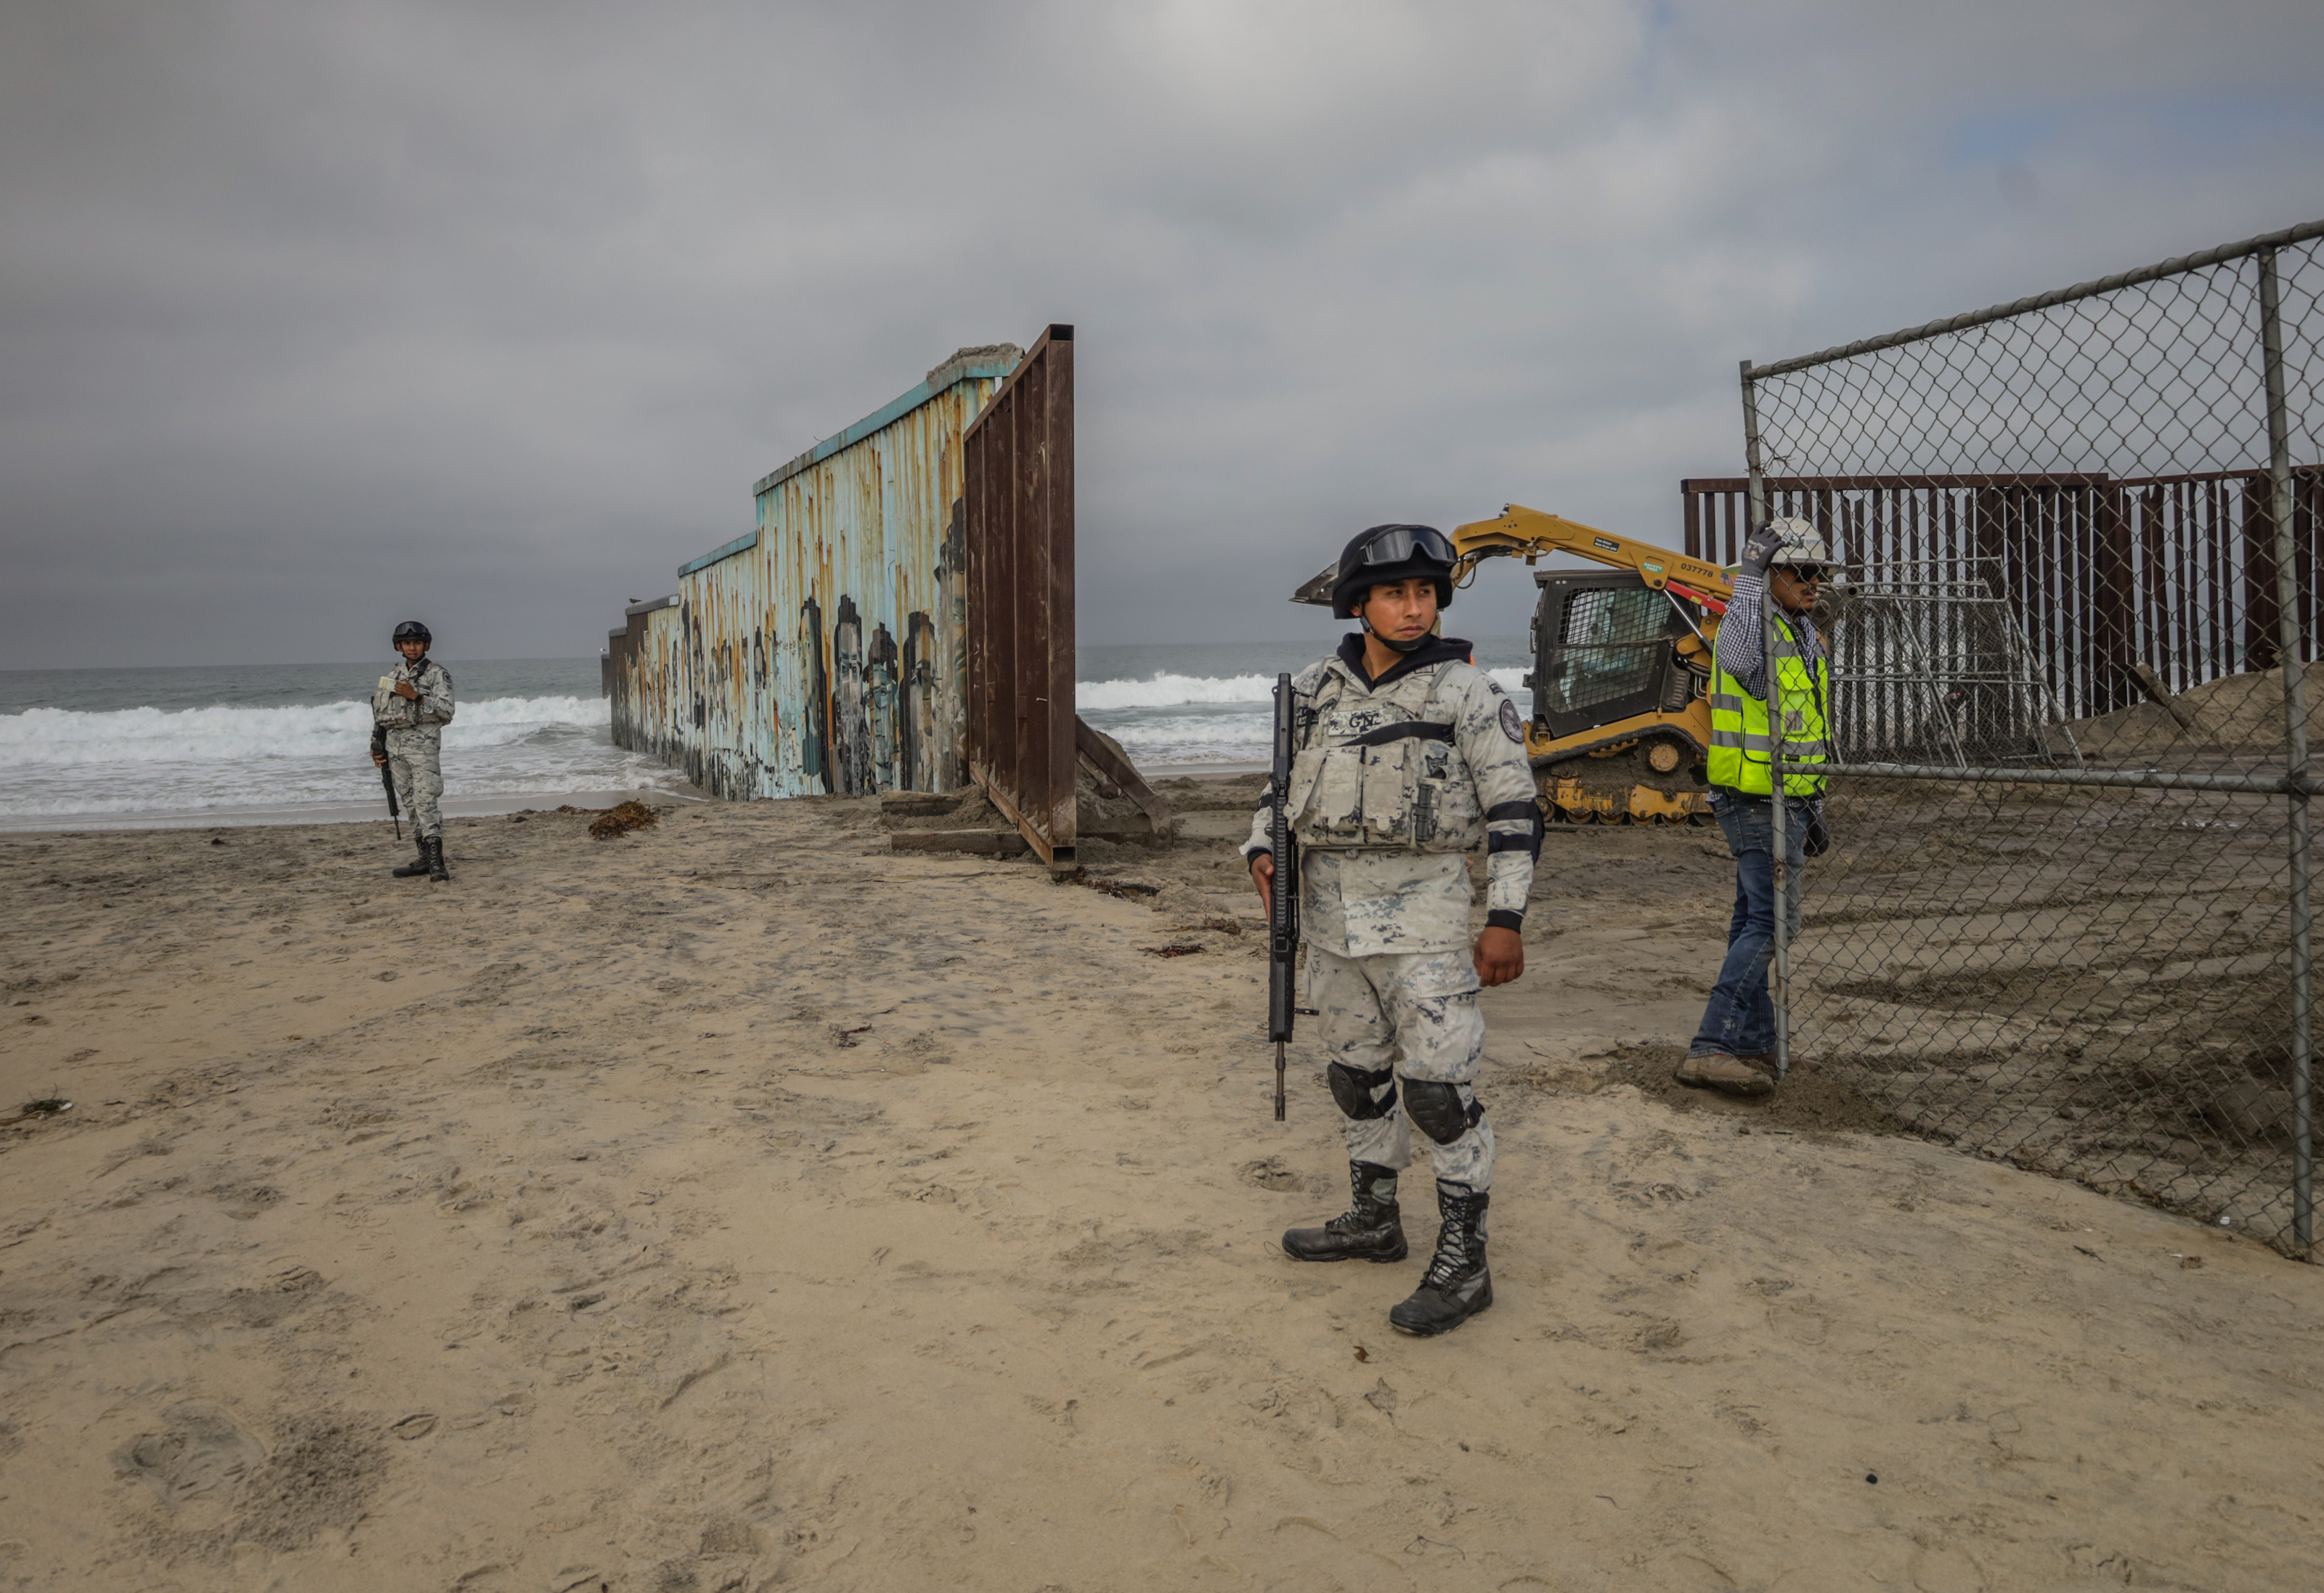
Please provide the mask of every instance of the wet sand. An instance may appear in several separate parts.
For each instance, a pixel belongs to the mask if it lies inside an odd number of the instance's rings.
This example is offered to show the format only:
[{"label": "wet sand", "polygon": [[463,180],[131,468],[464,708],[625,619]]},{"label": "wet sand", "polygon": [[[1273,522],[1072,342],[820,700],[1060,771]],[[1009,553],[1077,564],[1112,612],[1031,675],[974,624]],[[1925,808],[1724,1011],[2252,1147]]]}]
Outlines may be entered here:
[{"label": "wet sand", "polygon": [[678,807],[654,829],[595,843],[574,815],[453,821],[450,885],[393,882],[386,825],[0,836],[7,865],[0,1105],[59,1095],[75,1109],[0,1128],[0,1588],[202,1589],[1073,1589],[2312,1588],[2324,1579],[2314,1435],[2324,1414],[2324,1290],[2314,1270],[2160,1212],[1905,1137],[1857,1130],[1843,1091],[1779,1095],[1773,1109],[1640,1091],[1642,1062],[1691,1030],[1723,932],[1730,875],[1709,833],[1567,831],[1549,838],[1521,983],[1493,994],[1487,1097],[1502,1145],[1491,1222],[1496,1307],[1447,1339],[1400,1340],[1385,1326],[1434,1236],[1424,1171],[1406,1181],[1416,1257],[1400,1266],[1295,1265],[1275,1235],[1341,1209],[1344,1163],[1312,1046],[1297,1048],[1289,1123],[1273,1124],[1256,908],[1224,841],[1093,851],[1092,873],[1159,889],[1126,898],[1047,881],[1028,863],[891,852],[870,801]]},{"label": "wet sand", "polygon": [[[376,823],[385,817],[383,795],[358,804],[307,804],[293,807],[253,806],[226,809],[159,810],[94,818],[85,815],[0,816],[0,832],[142,831],[158,829],[208,829],[269,825]],[[439,806],[446,818],[487,816],[555,809],[561,806],[602,808],[630,799],[656,803],[686,803],[705,799],[689,783],[673,778],[670,788],[632,788],[551,793],[509,793],[484,796],[446,796]],[[402,829],[410,834],[408,815]]]}]

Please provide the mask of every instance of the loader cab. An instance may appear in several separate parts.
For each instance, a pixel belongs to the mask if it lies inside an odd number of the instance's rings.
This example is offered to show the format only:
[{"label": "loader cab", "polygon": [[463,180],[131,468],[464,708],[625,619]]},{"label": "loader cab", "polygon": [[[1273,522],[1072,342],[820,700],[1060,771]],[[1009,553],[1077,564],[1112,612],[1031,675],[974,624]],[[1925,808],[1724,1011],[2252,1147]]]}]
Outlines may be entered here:
[{"label": "loader cab", "polygon": [[1703,677],[1679,663],[1674,644],[1691,631],[1673,599],[1628,571],[1586,572],[1537,571],[1534,576],[1540,594],[1531,631],[1535,719],[1541,740],[1555,742],[1641,715],[1681,713],[1704,691]]}]

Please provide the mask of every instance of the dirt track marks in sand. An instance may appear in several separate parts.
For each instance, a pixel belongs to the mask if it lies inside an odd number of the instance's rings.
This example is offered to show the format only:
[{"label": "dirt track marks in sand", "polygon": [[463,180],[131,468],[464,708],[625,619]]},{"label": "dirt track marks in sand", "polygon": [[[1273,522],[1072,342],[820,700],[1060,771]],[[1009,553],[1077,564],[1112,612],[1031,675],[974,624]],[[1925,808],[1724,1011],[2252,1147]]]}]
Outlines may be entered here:
[{"label": "dirt track marks in sand", "polygon": [[[2313,1585],[2318,1294],[2312,1273],[2147,1211],[1907,1140],[1739,1133],[1724,1113],[1671,1111],[1607,1073],[1612,1045],[1680,1038],[1701,998],[1675,980],[1724,925],[1721,870],[1677,835],[1574,838],[1544,874],[1527,981],[1493,995],[1496,1309],[1448,1341],[1397,1340],[1381,1320],[1419,1267],[1297,1267],[1274,1235],[1337,1208],[1342,1167],[1328,1102],[1308,1087],[1277,1129],[1250,937],[1196,931],[1204,953],[1163,962],[1138,948],[1254,907],[1222,847],[1094,859],[1166,887],[1137,901],[1049,886],[1027,866],[887,853],[864,804],[816,803],[684,811],[645,833],[595,843],[572,817],[454,824],[451,887],[387,881],[390,846],[349,847],[349,831],[24,839],[42,868],[87,879],[125,847],[158,883],[70,913],[20,903],[1,974],[51,1021],[10,1031],[0,1091],[63,1085],[76,1113],[0,1132],[1,1442],[0,1586],[622,1588],[1705,1587]],[[1416,1250],[1431,1239],[1424,1172],[1408,1180]]]}]

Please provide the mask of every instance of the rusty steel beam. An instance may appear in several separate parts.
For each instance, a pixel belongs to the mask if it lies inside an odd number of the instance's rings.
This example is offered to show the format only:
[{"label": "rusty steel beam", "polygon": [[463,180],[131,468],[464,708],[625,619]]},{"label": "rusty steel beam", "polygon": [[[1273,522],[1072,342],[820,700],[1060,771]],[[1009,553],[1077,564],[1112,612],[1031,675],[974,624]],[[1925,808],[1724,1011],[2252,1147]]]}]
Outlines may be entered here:
[{"label": "rusty steel beam", "polygon": [[1073,327],[1051,325],[968,428],[963,442],[967,578],[967,756],[971,775],[1048,867],[1072,867],[1076,837],[1074,578],[1074,491]]},{"label": "rusty steel beam", "polygon": [[1128,759],[1120,754],[1113,744],[1076,715],[1074,721],[1077,750],[1080,757],[1136,802],[1153,826],[1156,834],[1167,838],[1175,832],[1175,814],[1167,800],[1155,791]]}]

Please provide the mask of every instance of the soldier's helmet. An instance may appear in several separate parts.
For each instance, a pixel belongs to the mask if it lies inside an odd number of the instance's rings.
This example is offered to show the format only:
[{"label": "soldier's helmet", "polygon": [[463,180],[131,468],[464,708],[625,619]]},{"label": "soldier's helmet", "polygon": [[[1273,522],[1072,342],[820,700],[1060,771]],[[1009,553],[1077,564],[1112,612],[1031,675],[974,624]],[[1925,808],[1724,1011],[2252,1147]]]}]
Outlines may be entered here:
[{"label": "soldier's helmet", "polygon": [[1416,577],[1434,579],[1440,610],[1449,606],[1453,595],[1452,573],[1458,557],[1450,540],[1434,527],[1413,524],[1385,524],[1368,529],[1351,540],[1340,558],[1331,589],[1333,612],[1337,619],[1351,619],[1373,585]]},{"label": "soldier's helmet", "polygon": [[1783,518],[1771,520],[1766,528],[1779,539],[1777,548],[1770,558],[1770,566],[1796,565],[1828,566],[1832,562],[1828,546],[1811,521],[1798,518]]},{"label": "soldier's helmet", "polygon": [[432,645],[432,636],[427,626],[420,622],[406,620],[395,627],[392,636],[392,642],[399,645],[404,641],[416,640],[425,645]]}]

